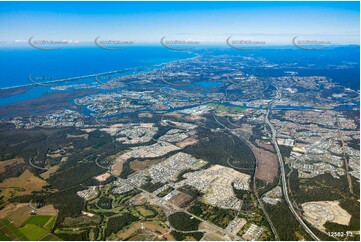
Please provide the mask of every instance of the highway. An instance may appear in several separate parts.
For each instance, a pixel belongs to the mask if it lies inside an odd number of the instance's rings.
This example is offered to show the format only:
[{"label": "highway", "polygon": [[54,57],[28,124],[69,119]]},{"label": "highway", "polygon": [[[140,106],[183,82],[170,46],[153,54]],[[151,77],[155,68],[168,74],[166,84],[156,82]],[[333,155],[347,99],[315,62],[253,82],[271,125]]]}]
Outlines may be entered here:
[{"label": "highway", "polygon": [[349,163],[346,152],[346,149],[342,133],[341,128],[340,119],[339,121],[339,117],[337,114],[337,124],[339,136],[341,143],[342,147],[342,151],[344,163],[346,174],[347,181],[349,188],[350,193],[353,194],[353,188],[351,176],[349,172]]},{"label": "highway", "polygon": [[[253,187],[254,193],[256,196],[257,201],[264,215],[264,216],[268,223],[274,235],[276,240],[280,240],[277,231],[274,226],[270,217],[266,210],[262,201],[258,194],[256,183],[256,176],[258,161],[256,156],[254,155],[255,159],[256,159],[255,163],[255,169],[253,177]],[[253,150],[251,144],[246,140],[242,137],[233,132],[232,129],[228,128],[217,119],[214,110],[213,113],[213,117],[215,121],[219,124],[226,130],[227,130],[241,139],[249,148],[252,152],[254,154]],[[229,159],[228,158],[227,162],[230,166],[238,170],[242,170],[243,168],[234,167],[234,166],[229,163]]]},{"label": "highway", "polygon": [[289,208],[295,217],[299,222],[308,234],[315,240],[320,241],[320,240],[305,223],[299,215],[295,210],[289,198],[287,186],[286,179],[284,164],[282,156],[277,143],[276,135],[276,131],[271,123],[270,124],[269,118],[269,114],[272,108],[272,107],[274,100],[270,102],[269,101],[267,112],[265,118],[265,122],[269,127],[271,131],[271,135],[272,137],[271,139],[276,151],[278,159],[281,172],[281,176],[282,186],[284,197]]}]

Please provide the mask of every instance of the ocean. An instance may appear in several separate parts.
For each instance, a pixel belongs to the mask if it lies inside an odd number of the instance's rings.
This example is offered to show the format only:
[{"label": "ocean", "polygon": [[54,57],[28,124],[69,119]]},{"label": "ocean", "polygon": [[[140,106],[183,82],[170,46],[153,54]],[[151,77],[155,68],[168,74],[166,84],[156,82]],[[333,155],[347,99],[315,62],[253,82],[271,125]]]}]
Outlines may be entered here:
[{"label": "ocean", "polygon": [[95,47],[88,47],[66,48],[48,51],[40,50],[28,47],[18,48],[0,48],[0,64],[1,68],[0,77],[0,88],[28,85],[33,84],[29,79],[29,75],[40,77],[44,77],[44,81],[54,79],[59,79],[119,70],[140,66],[145,66],[167,62],[174,60],[192,57],[191,53],[179,51],[174,51],[161,47],[145,46],[143,47],[131,47],[121,50],[106,50]]},{"label": "ocean", "polygon": [[[0,47],[0,89],[19,86],[33,85],[29,76],[40,78],[36,82],[42,82],[107,72],[142,66],[150,66],[181,59],[190,58],[203,51],[175,51],[159,46],[136,46],[121,50],[107,50],[96,47],[83,46],[79,47],[71,47],[47,51],[24,46],[15,48],[8,48]],[[277,64],[278,68],[251,67],[246,69],[248,73],[258,76],[277,76],[284,75],[284,70],[295,71],[301,76],[314,75],[321,75],[332,79],[343,86],[358,90],[360,89],[359,46],[349,46],[313,51],[301,50],[293,47],[262,49],[251,51],[239,51],[228,48],[214,49],[210,51],[215,55],[225,54],[251,56],[264,59]],[[41,96],[49,92],[49,87],[37,86],[25,92],[11,96],[0,96],[0,106],[22,101],[30,100]],[[199,84],[205,88],[217,83],[209,84],[205,82]],[[94,77],[82,80],[94,82]],[[310,68],[297,68],[304,65]]]},{"label": "ocean", "polygon": [[[101,73],[130,68],[155,65],[181,59],[189,58],[195,56],[192,53],[183,51],[176,51],[161,47],[152,46],[136,47],[131,47],[121,50],[106,50],[96,47],[85,47],[69,48],[48,51],[35,49],[30,47],[8,48],[0,48],[0,64],[1,68],[0,75],[0,89],[14,87],[32,85],[34,84],[31,80],[41,83],[61,79]],[[36,86],[25,92],[16,95],[0,97],[0,106],[18,102],[25,101],[40,97],[50,91],[50,87],[42,86]],[[82,83],[90,82],[94,82],[94,77],[82,80]],[[63,83],[65,85],[79,83],[78,81]]]}]

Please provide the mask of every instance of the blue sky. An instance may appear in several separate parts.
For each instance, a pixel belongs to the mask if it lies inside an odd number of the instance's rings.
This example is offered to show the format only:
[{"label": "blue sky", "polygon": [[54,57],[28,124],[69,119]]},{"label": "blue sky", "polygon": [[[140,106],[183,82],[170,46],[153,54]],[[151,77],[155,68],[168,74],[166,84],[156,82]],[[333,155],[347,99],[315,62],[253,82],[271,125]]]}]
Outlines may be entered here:
[{"label": "blue sky", "polygon": [[241,34],[265,36],[276,41],[282,42],[288,36],[327,33],[335,34],[346,33],[341,36],[351,44],[359,41],[358,33],[360,28],[359,17],[360,11],[358,2],[3,2],[0,2],[0,41],[28,40],[31,36],[41,39],[92,41],[98,36],[109,39],[133,40],[137,42],[158,42],[164,36],[188,35],[209,41],[221,42],[228,36]]}]

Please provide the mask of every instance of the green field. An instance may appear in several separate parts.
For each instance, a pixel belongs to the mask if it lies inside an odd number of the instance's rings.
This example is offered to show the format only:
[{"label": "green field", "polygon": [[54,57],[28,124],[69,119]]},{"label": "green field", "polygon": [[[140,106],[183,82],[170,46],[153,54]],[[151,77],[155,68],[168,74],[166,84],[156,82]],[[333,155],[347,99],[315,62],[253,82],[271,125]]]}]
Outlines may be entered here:
[{"label": "green field", "polygon": [[23,227],[19,228],[20,231],[30,240],[35,241],[39,240],[48,234],[49,232],[45,229],[34,224],[27,224]]},{"label": "green field", "polygon": [[6,219],[2,219],[1,222],[8,230],[21,240],[28,240],[26,236],[8,220]]},{"label": "green field", "polygon": [[24,223],[23,226],[25,226],[27,224],[33,224],[41,226],[44,226],[51,217],[52,216],[42,215],[34,215],[30,216]]},{"label": "green field", "polygon": [[[0,220],[0,227],[2,227],[0,231],[0,241],[13,240],[18,240],[25,241],[29,240],[36,241],[41,239],[51,241],[59,241],[60,239],[54,235],[50,233],[50,231],[54,225],[56,217],[50,216],[31,216],[25,221],[23,227],[18,228],[7,219]],[[46,227],[44,228],[44,224]]]},{"label": "green field", "polygon": [[46,235],[43,239],[42,237],[41,241],[61,241],[61,239],[56,236],[52,234],[50,234]]},{"label": "green field", "polygon": [[7,237],[9,236],[6,236],[6,234],[4,232],[0,231],[0,241],[9,241],[11,240]]},{"label": "green field", "polygon": [[139,214],[144,217],[148,218],[155,217],[157,215],[156,211],[153,210],[145,206],[137,206],[136,209]]},{"label": "green field", "polygon": [[44,226],[44,228],[48,229],[50,231],[52,230],[54,226],[56,221],[56,217],[53,217],[53,216],[49,219],[51,220],[48,220]]},{"label": "green field", "polygon": [[245,108],[240,106],[226,105],[218,104],[220,105],[213,103],[208,104],[206,105],[216,109],[216,111],[221,112],[229,112],[234,113],[241,112],[245,110]]}]

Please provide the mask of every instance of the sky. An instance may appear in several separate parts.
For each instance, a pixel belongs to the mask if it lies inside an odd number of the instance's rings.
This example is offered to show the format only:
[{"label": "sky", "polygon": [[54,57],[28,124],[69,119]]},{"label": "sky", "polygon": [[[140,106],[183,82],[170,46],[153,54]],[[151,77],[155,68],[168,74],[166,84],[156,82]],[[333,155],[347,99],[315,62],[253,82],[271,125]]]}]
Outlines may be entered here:
[{"label": "sky", "polygon": [[40,39],[84,41],[92,41],[99,36],[104,39],[121,40],[126,40],[138,42],[158,42],[163,37],[178,39],[185,38],[213,42],[221,42],[230,36],[248,35],[260,40],[265,38],[277,42],[289,41],[290,36],[327,34],[329,36],[338,36],[348,43],[359,43],[360,15],[360,7],[359,2],[0,2],[0,41],[28,40],[31,36]]}]

